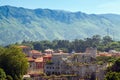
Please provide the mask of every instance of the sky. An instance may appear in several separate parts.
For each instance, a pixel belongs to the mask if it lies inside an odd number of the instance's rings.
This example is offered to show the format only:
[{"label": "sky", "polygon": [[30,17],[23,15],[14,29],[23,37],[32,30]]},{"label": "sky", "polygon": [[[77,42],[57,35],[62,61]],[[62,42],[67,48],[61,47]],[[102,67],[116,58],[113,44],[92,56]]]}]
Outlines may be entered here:
[{"label": "sky", "polygon": [[21,7],[32,9],[40,8],[45,9],[45,8],[57,10],[62,10],[74,12],[80,11],[85,13],[92,14],[105,14],[107,13],[120,14],[120,0],[0,0],[0,6],[8,5],[12,6]]}]

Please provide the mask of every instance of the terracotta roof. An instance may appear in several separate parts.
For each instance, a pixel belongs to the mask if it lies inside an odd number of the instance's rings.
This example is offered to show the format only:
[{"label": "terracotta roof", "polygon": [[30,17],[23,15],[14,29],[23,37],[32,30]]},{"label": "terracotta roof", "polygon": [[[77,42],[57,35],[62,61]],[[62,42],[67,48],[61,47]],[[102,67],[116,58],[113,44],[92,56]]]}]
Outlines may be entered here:
[{"label": "terracotta roof", "polygon": [[23,48],[30,48],[28,46],[20,45],[22,46],[18,46],[18,47]]},{"label": "terracotta roof", "polygon": [[29,62],[34,62],[32,61],[36,60],[31,57],[27,57],[27,58]]},{"label": "terracotta roof", "polygon": [[38,57],[40,58],[35,59],[35,62],[43,62],[43,57]]},{"label": "terracotta roof", "polygon": [[99,53],[98,56],[112,56],[112,54],[106,53]]},{"label": "terracotta roof", "polygon": [[40,54],[42,53],[36,50],[31,50],[31,53],[34,54]]}]

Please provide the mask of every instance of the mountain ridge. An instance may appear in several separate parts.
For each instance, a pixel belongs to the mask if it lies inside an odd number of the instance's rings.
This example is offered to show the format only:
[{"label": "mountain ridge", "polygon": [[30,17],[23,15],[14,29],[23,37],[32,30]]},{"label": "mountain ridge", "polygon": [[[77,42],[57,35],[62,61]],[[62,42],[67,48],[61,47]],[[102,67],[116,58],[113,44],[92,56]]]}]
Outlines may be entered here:
[{"label": "mountain ridge", "polygon": [[112,14],[88,14],[81,12],[72,12],[59,10],[43,9],[28,9],[20,7],[6,6],[1,6],[0,9],[0,44],[2,45],[6,45],[17,42],[20,42],[24,40],[31,41],[47,40],[62,39],[70,40],[77,39],[81,39],[92,36],[93,35],[100,34],[98,35],[104,36],[107,34],[111,36],[113,36],[113,32],[116,37],[117,35],[116,40],[119,40],[119,30],[120,22],[119,24],[120,19],[120,15]]}]

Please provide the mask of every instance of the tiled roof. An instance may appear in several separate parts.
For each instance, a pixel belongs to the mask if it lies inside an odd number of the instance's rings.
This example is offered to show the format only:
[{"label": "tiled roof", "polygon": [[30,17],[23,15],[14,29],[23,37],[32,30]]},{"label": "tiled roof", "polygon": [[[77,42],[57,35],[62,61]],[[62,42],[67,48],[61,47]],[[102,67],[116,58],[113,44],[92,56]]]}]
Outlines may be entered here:
[{"label": "tiled roof", "polygon": [[34,54],[40,54],[42,53],[36,50],[31,50],[31,53]]},{"label": "tiled roof", "polygon": [[28,46],[20,45],[22,46],[17,46],[20,48],[30,48]]},{"label": "tiled roof", "polygon": [[98,56],[112,56],[112,54],[106,53],[99,53]]},{"label": "tiled roof", "polygon": [[38,57],[40,58],[36,58],[35,61],[36,62],[43,62],[43,57]]},{"label": "tiled roof", "polygon": [[27,58],[29,62],[34,62],[32,61],[36,60],[31,57],[27,57]]}]

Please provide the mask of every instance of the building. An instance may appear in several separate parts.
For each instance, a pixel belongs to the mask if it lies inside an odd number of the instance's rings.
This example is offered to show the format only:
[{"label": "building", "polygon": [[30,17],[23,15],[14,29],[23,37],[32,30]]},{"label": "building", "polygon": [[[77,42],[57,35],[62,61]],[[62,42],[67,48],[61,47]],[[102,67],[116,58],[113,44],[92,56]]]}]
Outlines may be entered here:
[{"label": "building", "polygon": [[66,66],[63,64],[65,62],[61,59],[64,59],[68,57],[70,55],[67,53],[61,53],[63,54],[58,53],[54,53],[53,55],[52,53],[52,57],[51,62],[47,63],[46,64],[44,68],[44,72],[48,75],[54,74],[58,75],[62,74],[62,69],[61,71],[62,67]]},{"label": "building", "polygon": [[34,59],[41,57],[42,55],[43,54],[39,51],[35,50],[31,50],[30,53],[31,53],[31,57],[36,58]]},{"label": "building", "polygon": [[32,56],[31,55],[31,48],[30,47],[21,45],[22,46],[17,46],[22,49],[22,50],[26,55],[28,57]]},{"label": "building", "polygon": [[29,74],[30,72],[35,70],[35,65],[34,60],[36,60],[31,57],[27,57],[28,63],[29,61],[29,66],[28,70]]},{"label": "building", "polygon": [[41,70],[42,72],[44,64],[43,59],[43,57],[38,57],[40,58],[36,58],[34,61],[36,66],[35,67],[36,70]]},{"label": "building", "polygon": [[46,64],[44,68],[44,72],[48,75],[54,75],[52,74],[59,75],[63,74],[72,75],[78,75],[81,79],[85,77],[89,77],[94,74],[95,74],[97,69],[97,65],[95,64],[94,64],[96,56],[96,51],[97,53],[96,49],[91,48],[87,53],[76,53],[72,54],[66,53],[54,53],[52,57],[51,62]]},{"label": "building", "polygon": [[44,52],[48,54],[50,54],[54,53],[53,49],[46,49]]},{"label": "building", "polygon": [[[67,54],[57,54],[52,56],[51,63],[46,64],[45,67],[45,73],[50,74],[55,74],[53,73],[60,74],[69,74],[73,73],[74,70],[75,73],[75,64],[76,66],[80,66],[80,67],[84,65],[82,64],[88,64],[93,62],[96,60],[94,58],[90,57],[90,55],[83,54],[79,53],[81,54],[71,54],[73,55]],[[72,70],[73,68],[73,71],[70,71]],[[76,70],[78,70],[77,68]]]}]

